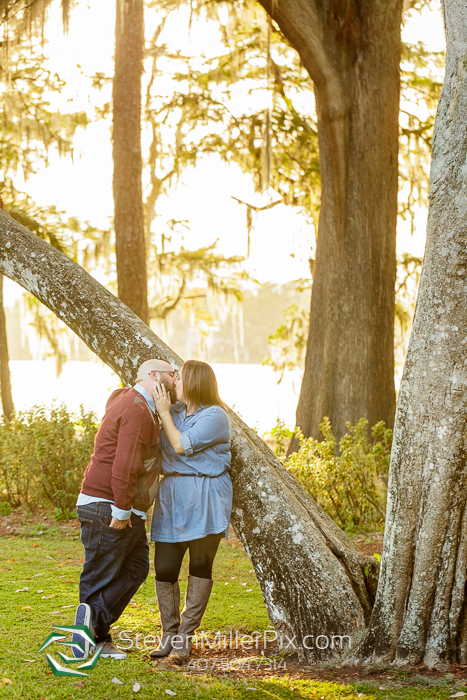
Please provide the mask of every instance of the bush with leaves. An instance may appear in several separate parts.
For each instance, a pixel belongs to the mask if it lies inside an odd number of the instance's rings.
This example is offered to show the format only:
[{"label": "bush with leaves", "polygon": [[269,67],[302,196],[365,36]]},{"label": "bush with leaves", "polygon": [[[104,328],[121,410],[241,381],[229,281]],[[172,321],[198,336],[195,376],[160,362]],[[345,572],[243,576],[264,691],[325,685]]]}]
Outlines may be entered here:
[{"label": "bush with leaves", "polygon": [[13,507],[27,505],[31,511],[44,501],[54,506],[58,518],[66,518],[74,509],[84,472],[93,450],[94,438],[98,427],[93,413],[85,411],[82,407],[78,416],[73,416],[63,404],[48,409],[44,406],[35,406],[18,414],[13,421],[0,423],[0,474],[1,488],[7,502]]},{"label": "bush with leaves", "polygon": [[324,438],[321,442],[313,438],[305,438],[297,427],[296,432],[300,441],[300,449],[285,460],[286,445],[292,433],[280,421],[270,434],[275,443],[275,454],[284,461],[284,465],[300,484],[338,525],[350,532],[359,529],[380,528],[384,523],[387,486],[392,436],[392,431],[386,428],[382,420],[371,429],[371,439],[369,438],[368,421],[362,418],[353,426],[347,423],[347,434],[343,436],[338,445],[333,435],[329,419],[325,417],[319,428]]}]

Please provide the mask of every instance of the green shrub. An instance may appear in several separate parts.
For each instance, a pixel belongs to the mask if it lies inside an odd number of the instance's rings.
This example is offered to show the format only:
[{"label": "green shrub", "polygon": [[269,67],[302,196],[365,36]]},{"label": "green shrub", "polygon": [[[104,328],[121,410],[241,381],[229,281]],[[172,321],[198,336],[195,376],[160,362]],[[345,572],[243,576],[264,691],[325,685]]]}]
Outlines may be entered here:
[{"label": "green shrub", "polygon": [[[356,425],[346,424],[348,432],[340,441],[338,446],[333,435],[329,419],[325,418],[319,427],[325,440],[319,441],[312,438],[305,439],[301,431],[297,429],[300,445],[299,450],[284,461],[284,465],[302,486],[313,498],[343,529],[350,531],[380,527],[384,524],[386,497],[392,435],[392,431],[386,428],[383,421],[376,424],[371,430],[372,439],[369,439],[368,423],[367,419],[360,419]],[[278,424],[275,435],[276,453],[281,459],[285,454],[285,441],[289,434],[284,425]]]},{"label": "green shrub", "polygon": [[66,518],[74,508],[84,472],[92,452],[97,427],[95,415],[81,408],[79,416],[73,416],[63,404],[48,409],[43,406],[36,406],[18,414],[13,421],[0,423],[0,473],[1,487],[8,503],[13,507],[25,504],[33,511],[40,502],[48,502],[59,512],[61,518]]},{"label": "green shrub", "polygon": [[267,437],[273,441],[274,445],[274,453],[282,462],[286,455],[288,445],[293,433],[290,429],[287,428],[284,422],[277,418],[276,426],[272,429],[270,434]]},{"label": "green shrub", "polygon": [[10,514],[11,510],[11,504],[6,501],[2,501],[4,502],[0,502],[0,515],[4,516],[8,516]]}]

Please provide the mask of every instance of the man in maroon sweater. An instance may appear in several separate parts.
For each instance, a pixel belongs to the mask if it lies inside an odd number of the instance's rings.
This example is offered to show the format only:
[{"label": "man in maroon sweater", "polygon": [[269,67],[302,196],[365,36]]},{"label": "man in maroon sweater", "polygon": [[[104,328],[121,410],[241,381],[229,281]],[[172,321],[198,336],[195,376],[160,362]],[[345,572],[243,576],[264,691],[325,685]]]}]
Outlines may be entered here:
[{"label": "man in maroon sweater", "polygon": [[[148,360],[140,366],[134,388],[117,389],[109,398],[105,414],[95,440],[94,452],[85,473],[77,503],[77,512],[81,527],[81,537],[85,552],[85,560],[80,580],[80,602],[76,612],[75,625],[88,625],[99,647],[103,647],[101,656],[124,659],[127,655],[112,644],[110,627],[119,617],[149,573],[149,553],[145,525],[146,514],[133,503],[138,477],[144,474],[143,460],[158,458],[160,433],[152,393],[156,383],[163,383],[169,392],[172,388],[175,372],[171,365],[161,360]],[[77,647],[72,648],[76,658],[87,658],[90,644],[76,632],[72,640],[83,645],[84,653]]]}]

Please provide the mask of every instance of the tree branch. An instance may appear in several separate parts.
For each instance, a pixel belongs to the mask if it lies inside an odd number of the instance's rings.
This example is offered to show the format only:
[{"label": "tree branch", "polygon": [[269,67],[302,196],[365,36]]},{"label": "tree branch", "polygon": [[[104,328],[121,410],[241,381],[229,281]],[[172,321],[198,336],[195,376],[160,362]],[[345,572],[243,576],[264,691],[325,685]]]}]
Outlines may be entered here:
[{"label": "tree branch", "polygon": [[298,52],[305,67],[316,86],[321,89],[328,83],[334,71],[326,52],[326,36],[319,10],[317,0],[260,0],[260,4],[278,25],[284,35],[290,43]]},{"label": "tree branch", "polygon": [[248,208],[253,210],[257,212],[264,211],[272,208],[279,204],[285,203],[283,199],[281,199],[277,200],[266,205],[262,207],[258,207],[250,204],[239,199],[233,196],[230,197],[239,203],[248,207]]}]

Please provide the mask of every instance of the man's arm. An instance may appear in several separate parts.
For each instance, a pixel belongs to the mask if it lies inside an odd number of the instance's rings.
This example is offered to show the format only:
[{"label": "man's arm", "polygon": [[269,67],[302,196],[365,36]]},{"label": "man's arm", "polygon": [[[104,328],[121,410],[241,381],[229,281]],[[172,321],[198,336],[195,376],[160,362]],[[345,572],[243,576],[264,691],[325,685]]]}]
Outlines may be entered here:
[{"label": "man's arm", "polygon": [[112,467],[111,484],[114,497],[114,505],[112,505],[112,520],[110,526],[119,529],[123,529],[127,526],[131,526],[131,507],[138,475],[141,465],[141,447],[148,441],[148,420],[149,416],[145,407],[135,403],[125,411],[120,420],[116,450]]}]

